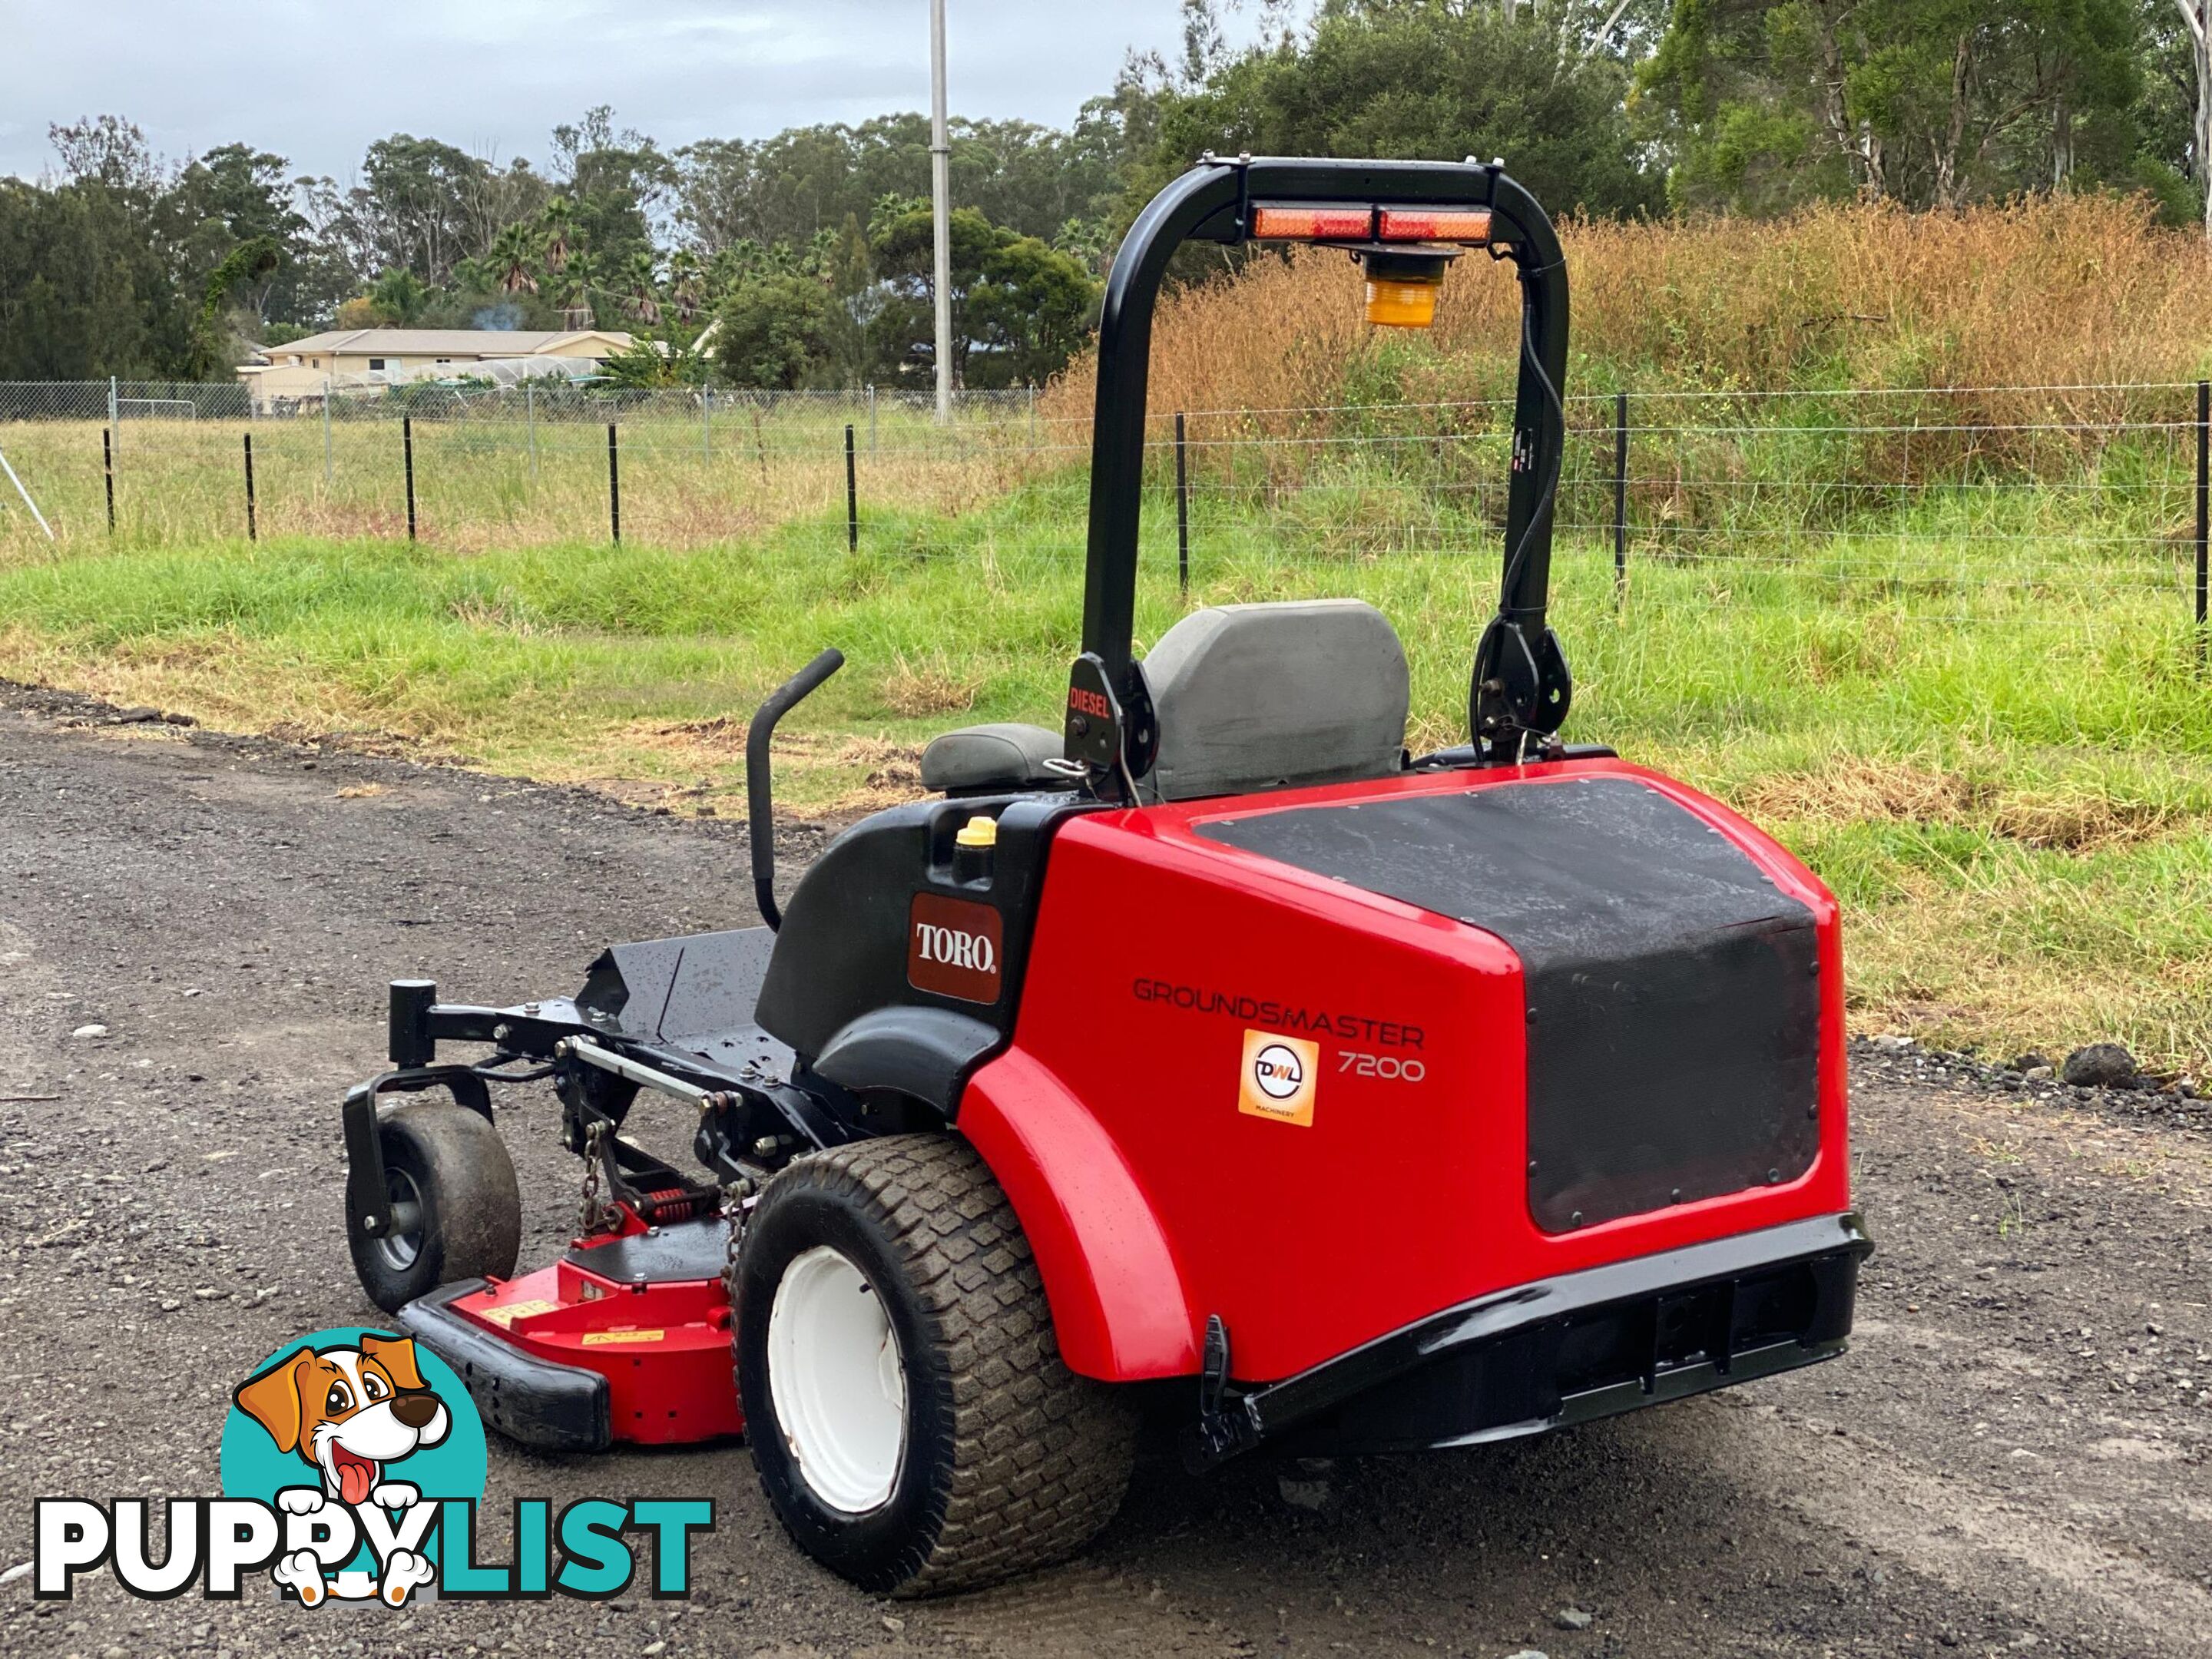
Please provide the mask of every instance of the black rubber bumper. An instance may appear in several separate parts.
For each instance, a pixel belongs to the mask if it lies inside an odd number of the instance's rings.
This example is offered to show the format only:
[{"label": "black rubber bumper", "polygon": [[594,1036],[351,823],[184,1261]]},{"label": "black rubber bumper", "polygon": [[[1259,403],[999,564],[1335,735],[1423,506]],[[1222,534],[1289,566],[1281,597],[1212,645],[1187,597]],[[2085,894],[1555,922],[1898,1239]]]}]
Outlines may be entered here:
[{"label": "black rubber bumper", "polygon": [[451,1310],[452,1301],[486,1288],[482,1279],[449,1284],[404,1307],[396,1316],[399,1326],[449,1364],[466,1385],[486,1425],[520,1443],[546,1450],[593,1452],[606,1449],[612,1442],[608,1380],[598,1373],[535,1358],[495,1336]]},{"label": "black rubber bumper", "polygon": [[1283,1381],[1231,1394],[1184,1435],[1184,1459],[1196,1471],[1278,1437],[1295,1437],[1303,1450],[1382,1451],[1437,1449],[1525,1437],[1820,1362],[1844,1352],[1851,1325],[1858,1266],[1874,1245],[1860,1216],[1851,1213],[1809,1219],[1534,1282],[1447,1310]]}]

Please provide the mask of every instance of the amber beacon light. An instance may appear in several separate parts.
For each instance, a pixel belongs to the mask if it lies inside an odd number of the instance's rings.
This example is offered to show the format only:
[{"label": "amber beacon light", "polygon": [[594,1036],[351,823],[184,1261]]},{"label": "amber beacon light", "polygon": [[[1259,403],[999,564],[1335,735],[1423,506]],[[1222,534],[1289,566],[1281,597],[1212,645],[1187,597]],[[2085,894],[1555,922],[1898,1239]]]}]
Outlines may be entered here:
[{"label": "amber beacon light", "polygon": [[1385,208],[1352,204],[1316,206],[1254,205],[1250,234],[1254,240],[1300,241],[1340,248],[1361,265],[1366,279],[1365,317],[1371,325],[1424,329],[1432,325],[1444,270],[1467,247],[1489,246],[1492,216],[1488,209],[1459,207]]}]

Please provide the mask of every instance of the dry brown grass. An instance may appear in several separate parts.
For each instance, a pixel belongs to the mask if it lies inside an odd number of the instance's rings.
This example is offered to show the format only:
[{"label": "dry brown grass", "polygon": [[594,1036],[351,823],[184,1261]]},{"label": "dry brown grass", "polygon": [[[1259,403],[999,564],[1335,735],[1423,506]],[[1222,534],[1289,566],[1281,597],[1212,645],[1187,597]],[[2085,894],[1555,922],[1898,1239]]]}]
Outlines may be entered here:
[{"label": "dry brown grass", "polygon": [[2156,803],[2120,800],[2094,795],[2048,794],[2033,791],[2008,791],[1995,801],[1991,823],[1995,833],[2033,848],[2086,853],[2154,840],[2164,836],[2201,827],[2201,821]]},{"label": "dry brown grass", "polygon": [[638,723],[628,734],[629,741],[639,748],[680,756],[695,756],[708,761],[742,760],[750,722],[730,715],[710,719],[668,725]]},{"label": "dry brown grass", "polygon": [[1974,805],[1975,787],[1958,774],[1854,759],[1843,759],[1816,772],[1784,774],[1759,780],[1741,793],[1738,805],[1747,816],[1760,823],[1884,821],[1955,821]]},{"label": "dry brown grass", "polygon": [[[922,795],[919,746],[870,736],[786,730],[775,739],[778,800],[839,824]],[[579,778],[632,803],[677,806],[685,801],[741,811],[746,721],[724,717],[672,724],[638,722],[629,726],[620,744],[634,758],[646,755],[671,774],[698,775],[696,783],[684,787],[663,779],[599,779],[584,773]]]},{"label": "dry brown grass", "polygon": [[903,718],[921,718],[972,708],[983,683],[978,678],[960,674],[943,662],[915,664],[901,656],[883,684],[879,697],[891,712]]},{"label": "dry brown grass", "polygon": [[337,753],[404,761],[418,765],[471,766],[477,763],[472,757],[428,739],[386,729],[345,724],[331,725],[280,720],[270,723],[265,721],[249,728],[277,740]]},{"label": "dry brown grass", "polygon": [[1866,759],[1841,758],[1817,771],[1780,774],[1759,780],[1741,793],[1740,805],[1755,821],[1774,824],[1896,823],[1967,829],[2044,850],[2088,854],[2201,827],[2200,819],[2161,800],[2124,797],[2094,787],[2008,786],[1962,773]]},{"label": "dry brown grass", "polygon": [[[2158,228],[2142,204],[2083,196],[1974,210],[1955,216],[1914,215],[1892,206],[1826,206],[1784,219],[1567,223],[1560,228],[1573,280],[1572,332],[1577,364],[1601,363],[1628,384],[1736,388],[1819,384],[1903,387],[2064,386],[2195,379],[2212,365],[2212,256],[2200,234]],[[1359,273],[1339,253],[1307,251],[1170,297],[1156,324],[1151,404],[1153,411],[1267,410],[1340,404],[1354,366],[1384,348],[1384,336],[1361,321]],[[1519,300],[1509,272],[1478,254],[1459,261],[1449,276],[1435,328],[1398,374],[1406,397],[1417,401],[1497,396],[1509,390]],[[1064,416],[1089,411],[1096,364],[1085,358],[1050,391],[1048,407]],[[2005,422],[2067,412],[2066,397],[2016,393],[1990,399],[1980,412]]]},{"label": "dry brown grass", "polygon": [[25,623],[0,623],[0,658],[9,678],[28,684],[68,686],[121,708],[144,705],[188,712],[204,724],[225,730],[307,737],[351,723],[331,688],[316,683],[254,684],[241,671],[251,657],[246,641],[221,632],[188,640],[137,639],[102,653],[87,653],[49,639]]}]

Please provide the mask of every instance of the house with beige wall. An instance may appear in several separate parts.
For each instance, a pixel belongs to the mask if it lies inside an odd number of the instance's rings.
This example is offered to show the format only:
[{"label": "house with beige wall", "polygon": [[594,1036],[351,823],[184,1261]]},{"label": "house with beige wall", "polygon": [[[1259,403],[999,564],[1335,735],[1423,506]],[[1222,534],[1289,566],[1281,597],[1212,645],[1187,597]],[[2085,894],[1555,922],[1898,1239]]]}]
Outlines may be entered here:
[{"label": "house with beige wall", "polygon": [[[584,330],[562,331],[377,328],[326,331],[263,350],[236,371],[256,409],[264,411],[284,404],[319,401],[329,392],[486,373],[489,365],[509,365],[526,374],[534,360],[561,360],[543,364],[545,373],[586,374],[633,343],[630,334],[618,331]],[[514,371],[497,378],[518,378]]]}]

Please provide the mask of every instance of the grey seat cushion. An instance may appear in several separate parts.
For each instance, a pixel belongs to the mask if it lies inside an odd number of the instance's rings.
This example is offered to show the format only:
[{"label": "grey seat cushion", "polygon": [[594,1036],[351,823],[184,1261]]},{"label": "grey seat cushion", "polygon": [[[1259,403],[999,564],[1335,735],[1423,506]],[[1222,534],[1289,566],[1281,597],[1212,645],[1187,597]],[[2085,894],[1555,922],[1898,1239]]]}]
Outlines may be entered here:
[{"label": "grey seat cushion", "polygon": [[961,793],[988,790],[1073,787],[1074,781],[1050,771],[1043,763],[1064,754],[1062,735],[1022,723],[994,723],[963,728],[936,737],[925,749],[920,766],[924,787],[933,791]]},{"label": "grey seat cushion", "polygon": [[1162,735],[1157,764],[1141,786],[1149,799],[1179,800],[1386,775],[1401,769],[1409,700],[1409,676],[1403,648],[1387,618],[1363,601],[1341,599],[1229,605],[1200,610],[1178,622],[1143,660]]}]

